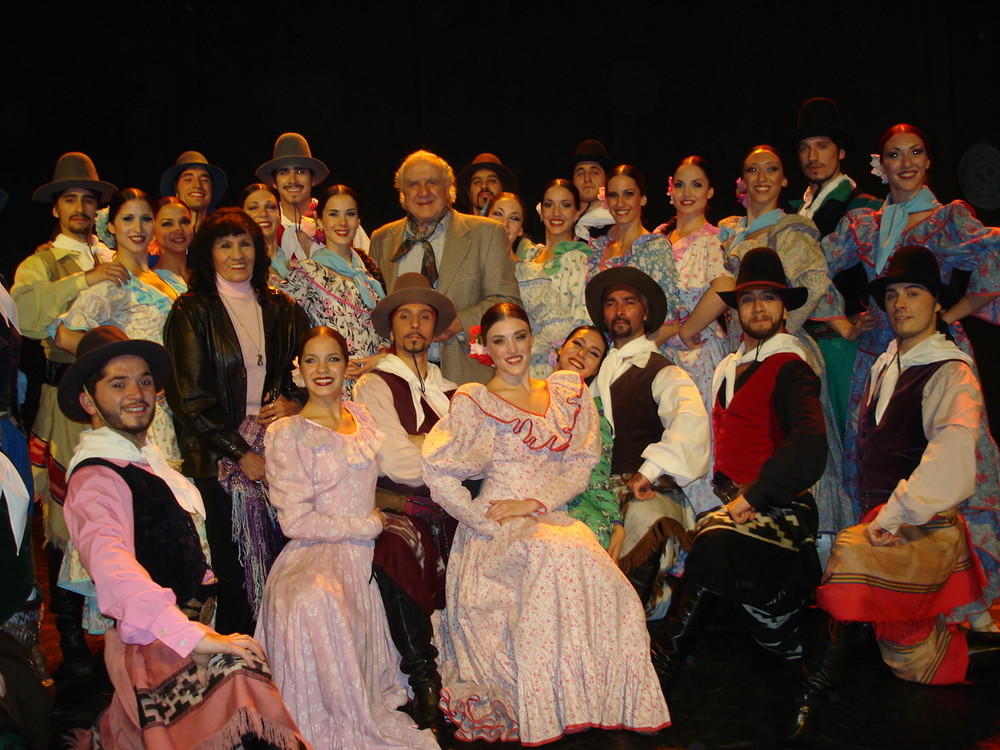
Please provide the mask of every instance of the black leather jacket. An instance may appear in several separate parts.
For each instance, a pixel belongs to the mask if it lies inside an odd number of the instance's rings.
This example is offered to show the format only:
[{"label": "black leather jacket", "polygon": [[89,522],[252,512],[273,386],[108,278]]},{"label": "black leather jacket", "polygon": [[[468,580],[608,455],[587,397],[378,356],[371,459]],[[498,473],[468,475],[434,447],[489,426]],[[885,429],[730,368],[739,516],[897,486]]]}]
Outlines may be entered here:
[{"label": "black leather jacket", "polygon": [[[173,376],[164,389],[173,413],[178,441],[183,458],[183,474],[196,478],[215,477],[218,470],[217,461],[226,455],[237,462],[250,448],[237,431],[246,414],[246,372],[237,335],[223,302],[217,294],[199,294],[188,292],[177,299],[165,323],[164,342],[173,357]],[[306,395],[290,379],[297,338],[309,327],[305,313],[287,294],[268,287],[261,301],[267,364],[262,404],[282,394],[303,404]]]}]

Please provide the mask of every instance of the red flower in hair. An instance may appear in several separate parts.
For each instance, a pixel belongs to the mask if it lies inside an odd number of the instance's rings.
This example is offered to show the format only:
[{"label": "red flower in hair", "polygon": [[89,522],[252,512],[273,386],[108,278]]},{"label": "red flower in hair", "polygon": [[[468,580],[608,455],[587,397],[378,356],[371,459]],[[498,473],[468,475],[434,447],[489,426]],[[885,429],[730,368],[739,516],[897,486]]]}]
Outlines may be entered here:
[{"label": "red flower in hair", "polygon": [[493,367],[494,363],[483,342],[482,343],[481,326],[477,325],[471,328],[469,332],[470,336],[470,347],[469,356],[484,365]]}]

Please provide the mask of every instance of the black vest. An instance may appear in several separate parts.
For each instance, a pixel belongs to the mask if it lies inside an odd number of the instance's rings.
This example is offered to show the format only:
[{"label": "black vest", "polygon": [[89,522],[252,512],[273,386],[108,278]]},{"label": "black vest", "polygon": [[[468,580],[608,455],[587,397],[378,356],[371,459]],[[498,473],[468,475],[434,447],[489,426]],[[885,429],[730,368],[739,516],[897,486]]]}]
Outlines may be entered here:
[{"label": "black vest", "polygon": [[944,360],[933,363],[909,367],[901,376],[879,423],[874,422],[877,400],[875,396],[862,409],[860,416],[859,455],[859,485],[862,514],[886,502],[900,480],[909,477],[918,466],[928,443],[923,427],[922,394],[925,385],[945,362],[954,360]]},{"label": "black vest", "polygon": [[100,458],[91,458],[83,461],[76,467],[101,466],[113,470],[128,486],[132,496],[134,524],[134,543],[136,559],[155,583],[174,592],[179,607],[190,617],[196,618],[204,597],[202,583],[208,568],[192,518],[177,502],[168,485],[159,477],[135,465],[120,466]]},{"label": "black vest", "polygon": [[654,352],[649,358],[647,365],[642,368],[631,366],[610,385],[611,407],[615,425],[611,467],[611,474],[635,473],[643,463],[641,455],[648,445],[659,442],[662,438],[664,429],[658,415],[658,406],[652,395],[652,383],[656,376],[663,368],[673,366],[666,358]]}]

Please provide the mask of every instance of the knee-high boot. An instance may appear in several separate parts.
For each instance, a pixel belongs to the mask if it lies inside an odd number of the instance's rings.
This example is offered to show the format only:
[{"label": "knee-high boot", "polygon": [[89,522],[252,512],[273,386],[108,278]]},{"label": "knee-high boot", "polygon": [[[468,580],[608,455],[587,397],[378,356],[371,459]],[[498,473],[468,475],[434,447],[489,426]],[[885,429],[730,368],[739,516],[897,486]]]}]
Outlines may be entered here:
[{"label": "knee-high boot", "polygon": [[836,620],[818,607],[811,612],[811,620],[803,657],[803,686],[797,701],[796,712],[786,732],[784,739],[785,745],[805,744],[812,742],[818,730],[819,720],[823,708],[829,701],[831,691],[840,683],[844,665],[849,655],[860,641],[865,623]]},{"label": "knee-high boot", "polygon": [[679,618],[676,622],[664,628],[669,631],[666,636],[654,643],[652,657],[654,667],[663,683],[671,684],[686,664],[700,636],[706,622],[711,618],[719,595],[697,585],[692,585],[688,592],[687,598],[683,601]]},{"label": "knee-high boot", "polygon": [[79,594],[62,588],[58,585],[59,572],[62,564],[63,552],[54,545],[46,545],[50,602],[49,607],[55,616],[55,624],[60,636],[60,647],[63,657],[63,662],[57,673],[71,677],[88,677],[96,672],[98,665],[97,661],[87,645],[82,623],[83,597]]},{"label": "knee-high boot", "polygon": [[424,728],[439,725],[442,717],[438,706],[440,699],[441,681],[436,662],[438,652],[432,641],[433,631],[429,615],[385,571],[381,566],[373,565],[373,571],[380,590],[392,639],[401,657],[400,669],[408,678],[414,696],[412,710],[413,717],[419,727]]}]

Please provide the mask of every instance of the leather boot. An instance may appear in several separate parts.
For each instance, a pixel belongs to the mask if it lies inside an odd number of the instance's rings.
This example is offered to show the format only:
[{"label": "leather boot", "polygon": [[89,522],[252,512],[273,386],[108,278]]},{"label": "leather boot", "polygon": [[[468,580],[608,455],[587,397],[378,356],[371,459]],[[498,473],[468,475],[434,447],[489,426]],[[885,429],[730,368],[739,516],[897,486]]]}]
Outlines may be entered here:
[{"label": "leather boot", "polygon": [[644,608],[648,610],[651,604],[650,600],[657,580],[660,574],[662,549],[658,548],[651,553],[648,558],[630,571],[624,574],[635,589]]},{"label": "leather boot", "polygon": [[89,677],[97,671],[99,664],[87,645],[82,623],[83,596],[62,588],[58,585],[59,573],[63,558],[63,552],[57,547],[51,544],[46,546],[48,562],[48,574],[50,601],[49,607],[55,616],[55,624],[60,636],[60,647],[63,657],[63,662],[57,671],[58,675],[72,678]]},{"label": "leather boot", "polygon": [[419,728],[440,727],[443,718],[439,708],[441,680],[436,663],[438,652],[432,641],[433,630],[429,615],[379,565],[373,565],[373,571],[381,593],[391,637],[401,657],[400,670],[408,676],[413,695],[412,715]]},{"label": "leather boot", "polygon": [[652,648],[652,662],[661,682],[669,686],[687,663],[706,623],[713,614],[718,594],[696,585],[692,585],[681,607],[679,619],[671,625],[665,626],[666,636],[655,639]]},{"label": "leather boot", "polygon": [[966,636],[968,649],[969,665],[967,674],[969,678],[981,676],[988,673],[1000,671],[1000,633],[973,630],[968,632]]},{"label": "leather boot", "polygon": [[815,607],[810,613],[810,625],[803,657],[803,687],[796,704],[796,713],[784,736],[784,746],[811,744],[817,733],[822,709],[829,701],[831,692],[840,682],[844,665],[848,656],[862,638],[864,623],[843,621],[832,618],[822,609]]}]

